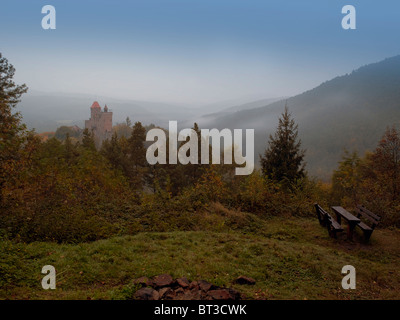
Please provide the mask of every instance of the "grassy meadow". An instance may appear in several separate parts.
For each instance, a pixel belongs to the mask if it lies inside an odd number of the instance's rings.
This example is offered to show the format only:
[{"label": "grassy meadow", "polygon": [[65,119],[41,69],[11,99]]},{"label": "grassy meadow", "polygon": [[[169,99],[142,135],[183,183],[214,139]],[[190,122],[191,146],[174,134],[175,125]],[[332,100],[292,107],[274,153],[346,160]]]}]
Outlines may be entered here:
[{"label": "grassy meadow", "polygon": [[[133,284],[133,280],[141,276],[151,277],[163,273],[169,273],[174,278],[185,276],[191,280],[203,279],[220,286],[232,287],[241,292],[245,299],[400,299],[400,231],[394,228],[375,230],[369,244],[362,243],[361,234],[357,234],[353,242],[348,241],[343,234],[337,240],[330,238],[326,229],[321,227],[316,218],[289,218],[275,217],[268,220],[260,231],[249,233],[230,231],[187,231],[165,232],[143,232],[130,236],[119,236],[89,243],[71,244],[59,244],[47,242],[35,242],[28,244],[2,241],[0,248],[1,280],[0,299],[131,299],[138,286]],[[57,273],[57,290],[45,290],[41,288],[41,268],[48,264],[55,266]],[[357,290],[344,290],[341,286],[341,269],[346,264],[354,265],[357,273]],[[254,278],[256,282],[255,286],[233,284],[233,280],[242,274]]]}]

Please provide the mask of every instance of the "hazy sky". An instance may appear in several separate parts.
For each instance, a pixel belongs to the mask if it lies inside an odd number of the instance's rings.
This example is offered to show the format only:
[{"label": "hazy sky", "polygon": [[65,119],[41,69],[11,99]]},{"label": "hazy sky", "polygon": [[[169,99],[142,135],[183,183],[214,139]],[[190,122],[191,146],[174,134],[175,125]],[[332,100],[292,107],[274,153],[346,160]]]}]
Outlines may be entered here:
[{"label": "hazy sky", "polygon": [[[194,104],[203,104],[246,96],[264,98],[291,95],[300,93],[336,76],[349,72],[356,68],[400,53],[400,1],[345,0],[147,0],[133,1],[111,0],[69,1],[2,0],[0,10],[0,51],[17,69],[16,78],[18,82],[25,82],[32,90],[85,93],[121,98]],[[355,5],[357,12],[357,30],[343,30],[341,26],[342,7],[347,4]],[[41,25],[42,16],[41,7],[47,4],[54,5],[57,13],[57,30],[42,30]]]}]

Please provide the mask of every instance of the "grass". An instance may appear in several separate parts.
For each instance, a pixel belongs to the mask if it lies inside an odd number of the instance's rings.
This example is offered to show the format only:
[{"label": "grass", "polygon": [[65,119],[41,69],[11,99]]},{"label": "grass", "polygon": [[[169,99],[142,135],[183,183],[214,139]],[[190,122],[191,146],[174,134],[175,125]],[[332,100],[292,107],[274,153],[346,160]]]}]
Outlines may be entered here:
[{"label": "grass", "polygon": [[[168,273],[175,277],[185,276],[192,280],[204,279],[218,285],[232,287],[238,290],[248,299],[400,299],[400,231],[396,229],[375,230],[368,245],[359,241],[349,242],[343,237],[338,240],[329,238],[327,231],[319,225],[317,219],[301,218],[270,218],[261,233],[187,231],[139,233],[133,236],[116,237],[91,243],[74,244],[36,243],[27,244],[4,241],[0,242],[0,299],[130,299],[137,288],[131,281],[141,276],[151,277],[163,273]],[[41,268],[45,265],[53,265],[57,272],[57,290],[43,290],[41,286]],[[357,290],[344,290],[341,286],[341,268],[348,264],[353,265],[357,272]],[[255,286],[237,285],[231,282],[242,274],[253,278],[257,281]]]}]

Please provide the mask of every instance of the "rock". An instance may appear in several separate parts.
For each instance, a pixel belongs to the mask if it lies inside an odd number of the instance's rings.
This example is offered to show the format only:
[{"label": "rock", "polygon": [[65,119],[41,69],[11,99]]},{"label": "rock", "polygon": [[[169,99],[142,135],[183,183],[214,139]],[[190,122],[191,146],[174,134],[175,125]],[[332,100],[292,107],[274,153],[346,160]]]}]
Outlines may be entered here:
[{"label": "rock", "polygon": [[153,300],[159,300],[160,298],[159,299],[159,295],[158,291],[154,290],[153,293]]},{"label": "rock", "polygon": [[141,300],[158,300],[159,298],[159,293],[155,290],[151,288],[142,288],[135,292],[134,298]]},{"label": "rock", "polygon": [[194,300],[201,300],[202,296],[201,294],[201,290],[198,290],[197,289],[190,291],[193,301]]},{"label": "rock", "polygon": [[204,280],[190,282],[186,277],[179,278],[175,280],[168,274],[162,274],[155,277],[151,280],[146,277],[141,277],[133,281],[135,283],[148,286],[140,289],[134,294],[134,299],[147,300],[157,300],[161,299],[168,300],[238,300],[242,298],[239,292],[231,288],[219,287],[212,284]]},{"label": "rock", "polygon": [[167,295],[171,293],[172,289],[169,287],[166,287],[162,288],[158,291],[160,299],[162,299],[167,296]]},{"label": "rock", "polygon": [[143,276],[138,278],[133,281],[134,284],[140,284],[144,286],[152,286],[152,281],[148,278],[145,276]]},{"label": "rock", "polygon": [[202,280],[198,281],[199,288],[203,291],[206,292],[210,290],[213,285],[210,283],[206,281]]},{"label": "rock", "polygon": [[257,282],[252,278],[244,276],[242,276],[238,277],[235,281],[235,283],[245,285],[253,285]]},{"label": "rock", "polygon": [[197,289],[199,288],[198,283],[197,281],[192,281],[189,286],[189,288],[190,290]]},{"label": "rock", "polygon": [[176,294],[174,290],[170,290],[169,292],[165,294],[164,299],[171,300],[175,300],[176,298]]},{"label": "rock", "polygon": [[202,300],[202,293],[200,290],[196,289],[192,290],[188,290],[184,291],[184,292],[179,298],[179,299],[184,300]]},{"label": "rock", "polygon": [[189,280],[185,277],[181,277],[183,278],[179,278],[176,280],[177,284],[183,288],[185,288],[189,287],[190,284]]},{"label": "rock", "polygon": [[164,274],[156,276],[153,280],[154,287],[161,288],[159,287],[164,287],[172,285],[174,281],[172,277],[168,274]]},{"label": "rock", "polygon": [[232,299],[235,300],[239,300],[241,299],[241,295],[239,291],[235,290],[236,289],[229,288],[228,290],[230,294]]},{"label": "rock", "polygon": [[228,300],[233,299],[233,298],[228,290],[224,289],[219,289],[215,290],[211,290],[207,292],[208,296],[209,296],[213,299],[218,300]]},{"label": "rock", "polygon": [[186,291],[182,288],[180,287],[175,290],[176,295],[182,294]]}]

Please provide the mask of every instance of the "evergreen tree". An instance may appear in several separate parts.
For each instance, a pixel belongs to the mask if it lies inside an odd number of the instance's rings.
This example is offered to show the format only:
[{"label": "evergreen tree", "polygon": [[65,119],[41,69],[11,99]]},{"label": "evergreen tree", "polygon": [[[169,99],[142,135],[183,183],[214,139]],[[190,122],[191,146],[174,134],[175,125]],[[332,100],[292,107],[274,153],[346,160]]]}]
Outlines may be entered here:
[{"label": "evergreen tree", "polygon": [[146,150],[144,144],[146,140],[146,129],[142,126],[141,122],[136,122],[133,127],[131,136],[128,141],[130,167],[132,168],[132,173],[130,178],[131,184],[135,189],[142,189],[148,169],[146,157]]},{"label": "evergreen tree", "polygon": [[285,106],[285,110],[280,119],[279,120],[279,124],[274,136],[270,135],[269,140],[269,144],[264,154],[261,158],[261,162],[263,175],[271,179],[279,182],[290,183],[295,182],[296,180],[305,176],[304,159],[305,151],[301,149],[301,142],[298,138],[298,126],[292,118],[288,110],[287,106]]},{"label": "evergreen tree", "polygon": [[129,142],[130,160],[134,168],[143,167],[147,165],[146,156],[146,150],[144,145],[146,138],[146,129],[142,126],[141,122],[136,122],[133,127],[131,136],[128,141]]},{"label": "evergreen tree", "polygon": [[66,135],[66,138],[64,142],[65,154],[65,158],[68,164],[71,165],[73,164],[79,155],[78,151],[77,150],[76,145],[73,145],[70,136],[68,132]]},{"label": "evergreen tree", "polygon": [[121,171],[126,177],[130,176],[129,160],[127,156],[123,151],[123,147],[121,145],[121,138],[119,138],[115,132],[112,136],[111,140],[105,140],[102,145],[100,153],[107,158],[111,165],[115,168]]},{"label": "evergreen tree", "polygon": [[27,92],[27,88],[25,84],[21,85],[16,85],[13,80],[15,69],[0,53],[0,205],[2,201],[2,193],[3,187],[7,180],[13,177],[14,169],[16,171],[17,163],[21,161],[21,156],[20,151],[27,138],[27,133],[25,125],[21,123],[21,117],[19,113],[13,113],[13,109],[20,100],[20,97]]},{"label": "evergreen tree", "polygon": [[[201,139],[202,141],[201,131],[197,123],[194,123],[194,125],[192,129],[196,132],[197,140],[198,155],[197,156],[197,164],[192,164],[190,163],[186,165],[184,165],[183,169],[183,173],[185,176],[185,180],[181,180],[181,184],[183,183],[184,186],[188,185],[192,185],[197,181],[199,180],[203,173],[206,166],[201,164]],[[181,143],[181,146],[189,141],[189,137],[187,137],[186,141]],[[186,155],[189,156],[189,150]],[[211,150],[210,153],[211,155]]]},{"label": "evergreen tree", "polygon": [[92,133],[86,128],[85,128],[83,132],[82,145],[84,149],[92,151],[96,151],[96,148],[94,138]]}]

